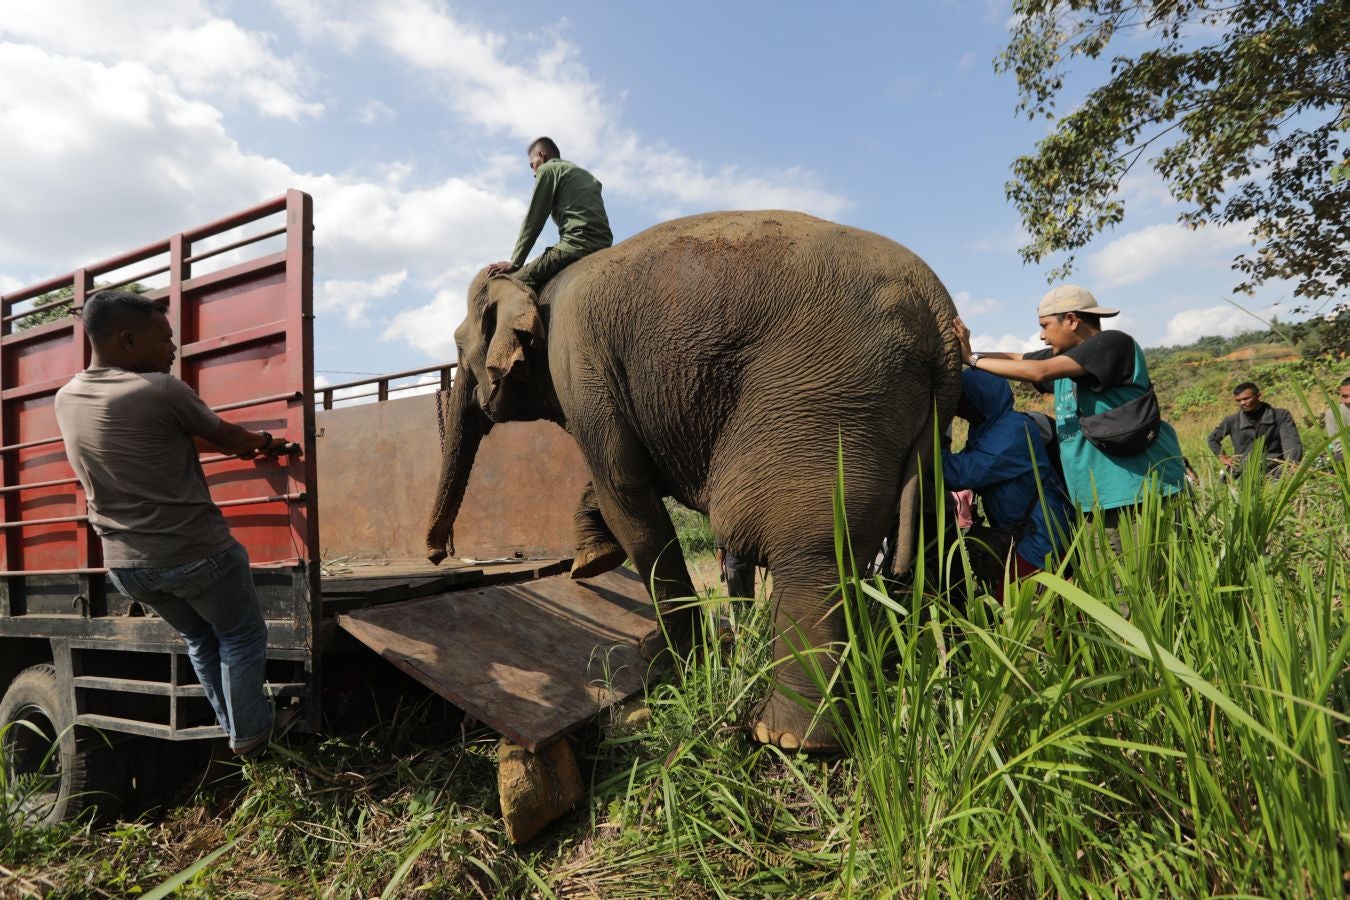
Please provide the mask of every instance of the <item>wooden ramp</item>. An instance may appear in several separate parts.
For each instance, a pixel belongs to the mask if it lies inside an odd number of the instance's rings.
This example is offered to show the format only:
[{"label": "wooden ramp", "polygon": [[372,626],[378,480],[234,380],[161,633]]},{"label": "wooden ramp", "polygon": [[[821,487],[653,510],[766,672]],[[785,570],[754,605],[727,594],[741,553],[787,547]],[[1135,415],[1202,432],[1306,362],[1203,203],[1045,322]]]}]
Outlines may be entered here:
[{"label": "wooden ramp", "polygon": [[631,571],[618,570],[581,582],[564,575],[517,583],[470,588],[343,613],[337,618],[342,628],[408,674],[527,750],[536,752],[609,706],[643,690],[649,666],[637,652],[636,641],[656,627],[655,614],[642,581]]}]

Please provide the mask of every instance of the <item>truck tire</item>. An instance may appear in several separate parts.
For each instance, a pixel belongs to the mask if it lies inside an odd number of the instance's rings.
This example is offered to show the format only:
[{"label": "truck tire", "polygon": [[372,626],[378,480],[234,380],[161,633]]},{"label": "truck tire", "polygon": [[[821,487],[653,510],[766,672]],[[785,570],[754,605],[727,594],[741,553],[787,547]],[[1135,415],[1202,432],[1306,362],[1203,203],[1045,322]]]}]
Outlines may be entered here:
[{"label": "truck tire", "polygon": [[54,665],[42,664],[28,667],[15,678],[0,701],[0,756],[11,793],[19,797],[28,823],[45,827],[90,811],[96,820],[111,820],[120,811],[124,786],[122,755],[101,734],[73,726],[73,715],[61,693]]}]

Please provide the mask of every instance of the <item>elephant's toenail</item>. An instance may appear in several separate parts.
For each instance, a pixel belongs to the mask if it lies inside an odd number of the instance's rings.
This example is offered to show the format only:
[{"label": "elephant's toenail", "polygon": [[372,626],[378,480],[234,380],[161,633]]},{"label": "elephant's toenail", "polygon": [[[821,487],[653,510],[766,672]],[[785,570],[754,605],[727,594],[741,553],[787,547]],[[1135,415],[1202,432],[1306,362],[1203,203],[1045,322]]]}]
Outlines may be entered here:
[{"label": "elephant's toenail", "polygon": [[790,733],[783,733],[780,737],[778,743],[779,747],[786,751],[794,751],[800,749],[801,743],[799,739],[794,735]]}]

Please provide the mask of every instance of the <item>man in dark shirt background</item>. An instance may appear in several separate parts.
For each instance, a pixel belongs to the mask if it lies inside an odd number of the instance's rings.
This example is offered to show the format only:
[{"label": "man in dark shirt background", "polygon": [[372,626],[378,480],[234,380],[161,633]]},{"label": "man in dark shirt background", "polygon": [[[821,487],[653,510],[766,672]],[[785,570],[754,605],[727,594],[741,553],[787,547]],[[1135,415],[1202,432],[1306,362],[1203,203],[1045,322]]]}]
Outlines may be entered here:
[{"label": "man in dark shirt background", "polygon": [[[1297,464],[1302,460],[1303,450],[1297,427],[1290,412],[1286,409],[1276,408],[1262,401],[1259,387],[1254,382],[1245,382],[1234,387],[1234,399],[1239,411],[1223,419],[1207,439],[1208,447],[1218,458],[1227,474],[1237,478],[1258,437],[1264,439],[1264,454],[1266,461],[1266,472],[1278,475],[1282,462]],[[1223,440],[1225,436],[1230,438],[1235,455],[1223,453]]]}]

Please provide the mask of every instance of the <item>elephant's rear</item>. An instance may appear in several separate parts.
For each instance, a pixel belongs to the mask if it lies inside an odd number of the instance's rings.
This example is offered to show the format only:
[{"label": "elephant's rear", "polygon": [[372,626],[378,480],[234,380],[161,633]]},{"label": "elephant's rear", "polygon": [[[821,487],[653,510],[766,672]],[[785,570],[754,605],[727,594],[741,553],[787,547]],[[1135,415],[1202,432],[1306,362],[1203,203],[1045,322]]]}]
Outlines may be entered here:
[{"label": "elephant's rear", "polygon": [[662,224],[582,263],[589,267],[588,284],[601,285],[587,301],[586,327],[606,335],[617,357],[608,376],[668,483],[665,488],[683,501],[710,512],[716,532],[737,542],[737,549],[767,561],[811,546],[832,547],[831,484],[842,446],[849,515],[861,551],[878,542],[894,516],[904,468],[917,439],[930,442],[933,404],[944,426],[954,409],[959,385],[959,352],[950,327],[955,314],[949,295],[929,268],[905,248],[880,236],[793,212],[714,213]]}]

